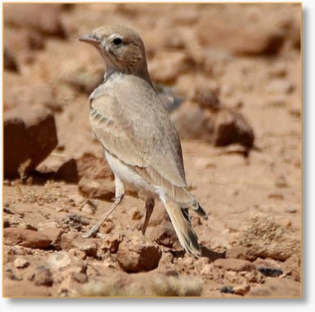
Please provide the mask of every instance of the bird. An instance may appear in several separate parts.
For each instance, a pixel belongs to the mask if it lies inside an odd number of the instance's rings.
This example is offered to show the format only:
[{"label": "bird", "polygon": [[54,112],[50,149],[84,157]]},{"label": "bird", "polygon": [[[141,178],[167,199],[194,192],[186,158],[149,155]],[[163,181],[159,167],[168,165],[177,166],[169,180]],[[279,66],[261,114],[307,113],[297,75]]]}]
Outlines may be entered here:
[{"label": "bird", "polygon": [[165,207],[180,243],[186,252],[197,257],[201,257],[201,248],[198,242],[198,238],[192,227],[189,214],[190,208],[200,216],[207,220],[207,214],[187,188],[181,143],[177,132],[164,105],[158,95],[151,80],[148,70],[145,48],[143,41],[138,33],[129,27],[118,25],[107,25],[98,28],[86,35],[79,37],[79,41],[90,44],[96,48],[107,65],[103,81],[89,96],[90,111],[89,118],[92,130],[96,138],[103,146],[105,157],[114,175],[115,187],[115,199],[108,212],[102,215],[99,221],[83,237],[89,237],[97,233],[103,222],[122,201],[125,194],[125,187],[136,192],[145,199],[145,215],[142,230],[144,236],[157,199],[161,200]]}]

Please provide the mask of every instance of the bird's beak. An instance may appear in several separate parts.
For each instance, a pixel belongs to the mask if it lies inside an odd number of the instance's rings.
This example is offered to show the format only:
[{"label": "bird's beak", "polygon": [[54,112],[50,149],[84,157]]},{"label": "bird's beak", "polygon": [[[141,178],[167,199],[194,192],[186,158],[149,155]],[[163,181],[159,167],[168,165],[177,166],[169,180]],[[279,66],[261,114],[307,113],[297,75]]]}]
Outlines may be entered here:
[{"label": "bird's beak", "polygon": [[78,40],[86,43],[92,44],[92,45],[97,47],[100,43],[100,40],[97,38],[96,38],[94,34],[89,34],[81,36]]}]

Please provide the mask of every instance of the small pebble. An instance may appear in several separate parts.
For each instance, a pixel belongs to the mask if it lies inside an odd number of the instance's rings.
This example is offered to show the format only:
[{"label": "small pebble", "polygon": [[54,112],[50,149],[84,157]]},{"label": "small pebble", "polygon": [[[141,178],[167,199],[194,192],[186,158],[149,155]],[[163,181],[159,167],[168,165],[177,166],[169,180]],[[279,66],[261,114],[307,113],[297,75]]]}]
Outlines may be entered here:
[{"label": "small pebble", "polygon": [[236,286],[233,288],[234,294],[241,295],[243,296],[244,295],[248,292],[249,292],[250,288],[250,285],[246,284],[242,285]]},{"label": "small pebble", "polygon": [[17,268],[26,268],[30,264],[26,259],[22,258],[18,258],[14,260],[14,266]]},{"label": "small pebble", "polygon": [[265,267],[261,267],[257,269],[259,270],[258,271],[264,275],[270,277],[277,277],[283,274],[283,271],[279,269],[269,268]]},{"label": "small pebble", "polygon": [[233,288],[229,286],[224,286],[219,289],[221,293],[228,293],[233,294],[234,292]]}]

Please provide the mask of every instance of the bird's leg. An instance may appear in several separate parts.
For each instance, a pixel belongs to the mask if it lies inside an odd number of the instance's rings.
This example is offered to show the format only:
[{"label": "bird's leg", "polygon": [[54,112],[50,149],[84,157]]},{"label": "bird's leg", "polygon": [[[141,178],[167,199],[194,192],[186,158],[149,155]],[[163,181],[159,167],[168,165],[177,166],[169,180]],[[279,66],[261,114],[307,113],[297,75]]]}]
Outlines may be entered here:
[{"label": "bird's leg", "polygon": [[110,208],[106,213],[102,215],[100,219],[87,233],[82,235],[84,238],[88,238],[90,237],[97,232],[98,232],[99,229],[104,222],[112,212],[121,202],[123,198],[125,193],[123,185],[121,181],[115,176],[115,200],[111,207]]},{"label": "bird's leg", "polygon": [[146,230],[151,216],[155,205],[155,200],[152,198],[147,198],[145,203],[145,207],[146,211],[144,223],[142,229],[142,234],[145,235]]}]

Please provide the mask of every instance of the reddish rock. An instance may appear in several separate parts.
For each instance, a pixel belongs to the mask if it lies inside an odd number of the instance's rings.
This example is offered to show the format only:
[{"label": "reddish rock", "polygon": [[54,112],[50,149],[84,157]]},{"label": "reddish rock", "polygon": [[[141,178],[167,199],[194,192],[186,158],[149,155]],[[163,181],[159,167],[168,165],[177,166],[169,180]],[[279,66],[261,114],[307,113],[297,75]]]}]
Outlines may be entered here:
[{"label": "reddish rock", "polygon": [[248,153],[249,150],[254,147],[254,143],[255,137],[253,129],[246,119],[238,109],[228,107],[220,103],[217,93],[206,87],[200,87],[195,90],[190,102],[186,102],[177,110],[173,112],[172,119],[182,140],[201,140],[215,146],[221,147],[233,144],[239,144],[244,147],[244,153]]},{"label": "reddish rock", "polygon": [[160,224],[156,226],[148,233],[148,237],[153,241],[160,245],[171,248],[173,248],[175,243],[178,243],[178,239],[176,233],[172,224],[169,220],[165,220]]},{"label": "reddish rock", "polygon": [[125,238],[119,246],[117,254],[117,260],[120,266],[124,271],[129,272],[134,272],[149,271],[154,269],[158,266],[162,253],[160,249],[157,245],[150,242],[143,236],[134,236],[129,237]]},{"label": "reddish rock", "polygon": [[97,246],[94,240],[98,241],[96,240],[98,239],[88,238],[83,238],[81,234],[73,233],[69,232],[71,233],[66,233],[61,236],[61,241],[60,245],[63,250],[68,250],[72,248],[76,248],[82,251],[88,256],[95,257],[97,253]]},{"label": "reddish rock", "polygon": [[108,234],[110,235],[106,235],[104,239],[103,237],[98,244],[99,245],[98,249],[105,251],[103,252],[109,251],[109,252],[114,254],[117,253],[119,246],[122,241],[122,237],[120,235],[116,234]]},{"label": "reddish rock", "polygon": [[[233,54],[249,55],[277,54],[282,47],[285,39],[285,32],[280,30],[270,23],[263,25],[255,25],[255,27],[247,27],[238,21],[225,20],[217,18],[203,18],[198,25],[198,29],[196,33],[202,46],[208,46],[212,48],[221,49],[235,53]],[[206,29],[212,30],[210,31],[203,31]]]},{"label": "reddish rock", "polygon": [[299,254],[294,254],[283,263],[281,264],[281,268],[283,271],[285,275],[292,277],[292,279],[296,281],[300,281],[301,279],[301,258]]},{"label": "reddish rock", "polygon": [[115,186],[113,181],[103,180],[97,180],[85,177],[81,178],[78,184],[78,189],[81,195],[85,197],[86,198],[103,200],[110,201],[114,198],[115,194]]},{"label": "reddish rock", "polygon": [[4,244],[6,245],[13,246],[17,245],[25,247],[37,249],[38,248],[40,249],[49,247],[51,244],[51,240],[48,238],[42,233],[34,231],[24,229],[20,228],[7,228],[3,230],[4,238]]},{"label": "reddish rock", "polygon": [[250,291],[250,285],[246,284],[242,285],[241,285],[233,287],[233,293],[239,295],[243,296]]},{"label": "reddish rock", "polygon": [[93,198],[111,201],[114,197],[115,191],[114,180],[114,176],[109,166],[104,157],[100,158],[90,153],[84,153],[83,156],[76,160],[76,166],[77,174],[80,180],[78,184],[79,191],[84,197],[89,198]]},{"label": "reddish rock", "polygon": [[153,60],[150,64],[149,69],[150,75],[155,82],[170,85],[174,84],[179,75],[189,71],[194,67],[196,67],[196,64],[192,57],[191,58],[189,54],[179,50],[172,51],[161,51],[157,54],[155,56]]},{"label": "reddish rock", "polygon": [[57,145],[58,141],[56,132],[56,128],[54,116],[50,112],[45,109],[33,109],[22,107],[17,108],[4,113],[4,177],[7,179],[13,179],[26,176],[37,167],[37,165],[45,159]]}]

